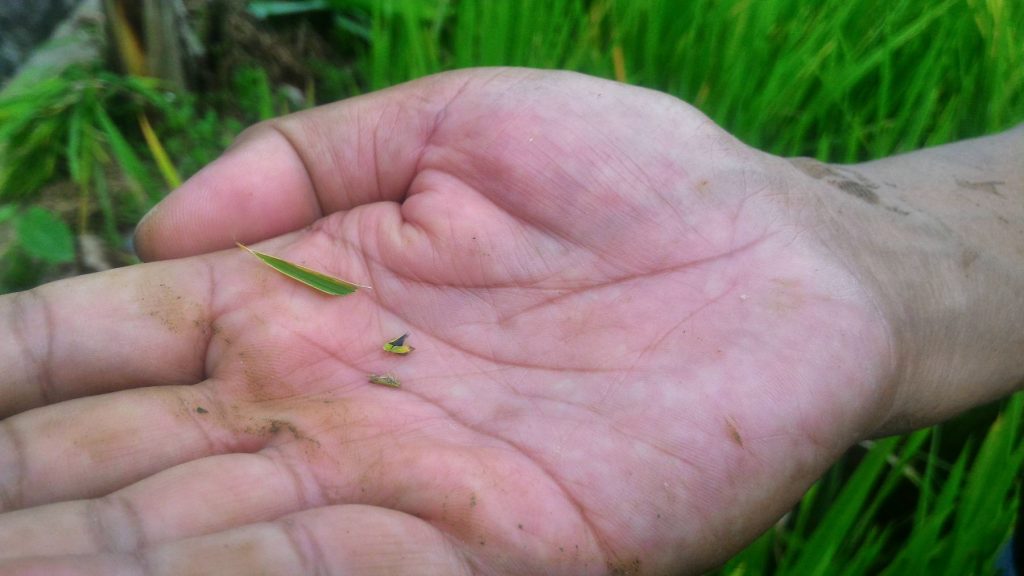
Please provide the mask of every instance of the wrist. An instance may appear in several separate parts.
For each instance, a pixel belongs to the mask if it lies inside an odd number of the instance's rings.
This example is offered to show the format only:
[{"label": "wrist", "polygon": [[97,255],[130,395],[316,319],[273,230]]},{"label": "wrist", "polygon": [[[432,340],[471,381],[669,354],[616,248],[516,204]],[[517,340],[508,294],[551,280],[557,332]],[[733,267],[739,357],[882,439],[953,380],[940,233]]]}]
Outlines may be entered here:
[{"label": "wrist", "polygon": [[889,325],[895,364],[892,385],[886,388],[888,413],[877,416],[878,434],[898,432],[940,421],[970,407],[1015,391],[1024,381],[1024,247],[1024,162],[1024,130],[1019,128],[1011,132],[852,166],[832,166],[796,158],[791,162],[816,182],[808,187],[820,198],[823,241],[848,262],[851,271],[863,281]]}]

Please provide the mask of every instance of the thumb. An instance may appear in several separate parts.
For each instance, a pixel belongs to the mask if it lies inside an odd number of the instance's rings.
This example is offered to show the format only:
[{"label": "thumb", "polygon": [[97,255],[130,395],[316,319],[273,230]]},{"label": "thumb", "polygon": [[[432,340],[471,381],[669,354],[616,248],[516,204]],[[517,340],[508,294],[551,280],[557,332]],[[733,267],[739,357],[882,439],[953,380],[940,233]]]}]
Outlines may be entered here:
[{"label": "thumb", "polygon": [[222,156],[201,170],[151,210],[138,225],[135,235],[135,247],[142,260],[160,260],[193,255],[231,247],[235,242],[252,243],[299,229],[327,214],[378,201],[402,201],[414,176],[418,160],[447,104],[472,77],[493,74],[479,70],[448,73],[425,78],[381,91],[260,123],[246,130]]}]

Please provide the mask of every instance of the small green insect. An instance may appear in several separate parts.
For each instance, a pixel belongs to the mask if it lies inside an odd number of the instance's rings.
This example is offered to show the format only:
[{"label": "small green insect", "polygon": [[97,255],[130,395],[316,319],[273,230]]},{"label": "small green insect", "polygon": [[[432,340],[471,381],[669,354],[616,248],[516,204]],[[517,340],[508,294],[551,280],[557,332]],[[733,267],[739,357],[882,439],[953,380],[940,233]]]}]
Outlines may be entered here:
[{"label": "small green insect", "polygon": [[369,382],[372,383],[400,389],[401,385],[397,378],[389,374],[377,375],[379,374],[370,374],[368,378]]},{"label": "small green insect", "polygon": [[415,350],[415,348],[405,344],[405,341],[409,334],[407,333],[389,341],[383,345],[383,350],[391,353],[403,355]]}]

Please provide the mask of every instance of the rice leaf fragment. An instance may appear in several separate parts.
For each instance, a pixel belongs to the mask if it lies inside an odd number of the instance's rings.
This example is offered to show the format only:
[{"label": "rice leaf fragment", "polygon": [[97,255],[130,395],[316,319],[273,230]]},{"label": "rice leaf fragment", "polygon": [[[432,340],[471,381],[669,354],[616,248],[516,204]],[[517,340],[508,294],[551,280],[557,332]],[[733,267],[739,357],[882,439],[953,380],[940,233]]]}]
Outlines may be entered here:
[{"label": "rice leaf fragment", "polygon": [[249,252],[274,269],[288,277],[326,294],[337,296],[343,296],[353,293],[359,288],[369,288],[368,286],[364,286],[345,281],[277,257],[254,250],[240,243],[236,243],[239,247]]}]

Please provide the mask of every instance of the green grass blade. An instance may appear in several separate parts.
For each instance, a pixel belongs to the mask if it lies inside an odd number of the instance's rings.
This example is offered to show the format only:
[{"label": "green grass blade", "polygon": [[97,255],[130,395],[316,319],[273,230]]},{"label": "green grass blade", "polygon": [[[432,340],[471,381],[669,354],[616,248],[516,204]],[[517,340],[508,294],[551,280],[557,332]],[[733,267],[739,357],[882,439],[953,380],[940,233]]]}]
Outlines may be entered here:
[{"label": "green grass blade", "polygon": [[93,175],[93,187],[103,219],[103,229],[105,237],[108,243],[113,246],[117,245],[119,238],[116,215],[107,180],[105,173],[102,169],[96,169]]},{"label": "green grass blade", "polygon": [[947,560],[948,567],[947,574],[979,573],[994,561],[1000,545],[1011,536],[1019,500],[1019,474],[1024,463],[1024,441],[1022,437],[1021,415],[1024,408],[1024,397],[1017,395],[1008,402],[1007,407],[995,421],[979,447],[977,456],[966,477],[959,498],[952,535],[952,554]]},{"label": "green grass blade", "polygon": [[16,223],[18,241],[27,253],[48,263],[57,264],[73,261],[75,257],[74,239],[70,230],[64,222],[51,212],[38,206],[33,206],[24,212]]},{"label": "green grass blade", "polygon": [[74,109],[70,116],[67,131],[67,143],[66,152],[68,169],[72,180],[76,183],[80,184],[84,181],[89,181],[87,176],[83,178],[81,156],[84,125],[84,120],[85,106],[79,106]]},{"label": "green grass blade", "polygon": [[139,113],[138,120],[142,132],[153,159],[157,166],[167,185],[171,189],[175,189],[181,186],[182,180],[150,123],[147,116],[143,113]]},{"label": "green grass blade", "polygon": [[38,122],[25,131],[15,134],[10,142],[18,142],[16,146],[3,146],[0,168],[0,201],[24,200],[30,197],[55,174],[62,147],[58,143],[62,138],[60,131],[62,127],[59,122]]},{"label": "green grass blade", "polygon": [[368,287],[348,282],[311,269],[252,249],[238,242],[239,247],[244,249],[252,254],[277,271],[312,288],[330,295],[341,296],[351,294],[359,288],[370,288]]},{"label": "green grass blade", "polygon": [[884,477],[887,462],[890,456],[895,453],[899,440],[895,438],[887,438],[874,443],[843,488],[822,523],[802,547],[802,553],[795,566],[784,573],[807,575],[823,575],[829,573],[830,567],[834,567],[841,556],[839,549],[846,543],[851,531],[862,518],[862,514],[872,495],[874,489]]},{"label": "green grass blade", "polygon": [[739,554],[731,559],[717,573],[723,576],[753,576],[771,574],[770,569],[774,564],[774,553],[776,548],[777,530],[773,528],[763,534]]},{"label": "green grass blade", "polygon": [[115,123],[102,106],[94,106],[94,116],[100,130],[106,138],[110,150],[123,172],[128,178],[131,185],[129,189],[139,206],[148,207],[151,201],[155,202],[156,198],[153,197],[153,189],[143,164]]},{"label": "green grass blade", "polygon": [[962,451],[947,478],[943,481],[941,491],[932,507],[919,511],[911,532],[894,558],[881,574],[885,576],[897,576],[905,574],[939,574],[942,563],[934,560],[949,557],[948,538],[944,539],[942,535],[944,531],[948,533],[948,520],[955,513],[957,496],[959,495],[969,455],[973,450],[969,444]]},{"label": "green grass blade", "polygon": [[905,481],[909,481],[916,485],[920,483],[917,474],[909,464],[921,449],[932,432],[928,429],[923,429],[903,437],[903,443],[898,455],[894,451],[889,460],[890,470],[880,485],[874,489],[871,499],[863,508],[860,513],[860,518],[847,535],[849,541],[858,542],[873,523],[877,521],[878,513],[889,496],[897,487]]}]

